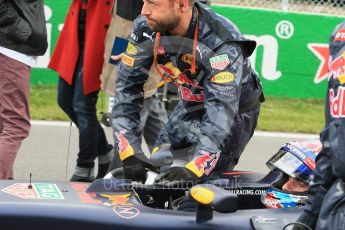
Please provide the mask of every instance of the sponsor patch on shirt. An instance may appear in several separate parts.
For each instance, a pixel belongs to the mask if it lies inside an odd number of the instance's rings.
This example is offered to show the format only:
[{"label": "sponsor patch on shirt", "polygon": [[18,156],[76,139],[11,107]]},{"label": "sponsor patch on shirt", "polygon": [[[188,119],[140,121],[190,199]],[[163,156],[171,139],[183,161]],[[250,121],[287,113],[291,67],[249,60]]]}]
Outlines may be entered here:
[{"label": "sponsor patch on shirt", "polygon": [[229,58],[227,54],[223,54],[221,55],[220,55],[213,57],[209,59],[211,66],[213,69],[224,70],[230,63],[230,62]]},{"label": "sponsor patch on shirt", "polygon": [[337,118],[344,118],[345,116],[345,102],[344,104],[345,98],[345,87],[341,86],[339,86],[337,90],[337,95],[334,89],[330,89],[329,92],[329,98],[330,104],[329,102],[330,109],[330,113],[332,117]]},{"label": "sponsor patch on shirt", "polygon": [[157,50],[158,55],[164,55],[165,53],[165,48],[163,46],[159,46]]},{"label": "sponsor patch on shirt", "polygon": [[329,65],[329,75],[333,77],[334,79],[338,79],[341,84],[344,84],[345,82],[345,51],[344,53],[332,61],[331,62]]},{"label": "sponsor patch on shirt", "polygon": [[115,132],[115,135],[118,141],[119,156],[120,156],[121,161],[122,161],[131,156],[134,155],[134,151],[132,147],[129,143],[126,137],[125,136],[126,130],[123,130],[119,132]]},{"label": "sponsor patch on shirt", "polygon": [[126,51],[127,54],[133,55],[137,54],[137,49],[132,43],[128,43],[128,45]]},{"label": "sponsor patch on shirt", "polygon": [[345,41],[345,30],[339,30],[336,34],[334,40],[335,41]]},{"label": "sponsor patch on shirt", "polygon": [[134,65],[134,63],[135,59],[125,54],[123,54],[121,59],[122,63],[123,63],[129,66],[133,67]]},{"label": "sponsor patch on shirt", "polygon": [[135,41],[138,41],[138,36],[134,33],[133,32],[130,34],[130,38]]},{"label": "sponsor patch on shirt", "polygon": [[220,152],[214,153],[210,153],[204,150],[201,150],[201,155],[195,158],[185,166],[188,169],[194,173],[197,177],[201,177],[204,174],[208,176],[214,168],[216,165],[220,155]]},{"label": "sponsor patch on shirt", "polygon": [[210,81],[214,83],[223,84],[228,83],[234,81],[235,78],[233,73],[229,72],[221,72],[217,74],[210,79]]}]

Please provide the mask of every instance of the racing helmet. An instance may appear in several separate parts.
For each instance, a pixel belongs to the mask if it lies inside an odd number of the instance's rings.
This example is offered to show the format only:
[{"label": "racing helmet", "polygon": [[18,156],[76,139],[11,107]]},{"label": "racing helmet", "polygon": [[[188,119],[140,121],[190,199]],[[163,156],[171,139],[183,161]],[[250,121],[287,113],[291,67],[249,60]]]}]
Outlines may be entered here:
[{"label": "racing helmet", "polygon": [[299,192],[293,191],[289,192],[282,189],[283,185],[291,178],[304,183],[308,184],[313,170],[316,166],[315,161],[317,155],[320,151],[322,147],[321,142],[317,139],[313,139],[307,141],[299,142],[295,141],[287,143],[281,147],[277,153],[266,162],[266,165],[272,170],[278,170],[282,172],[283,176],[275,182],[270,185],[272,186],[261,195],[261,202],[268,208],[282,208],[300,206],[306,205],[307,197],[307,192]]}]

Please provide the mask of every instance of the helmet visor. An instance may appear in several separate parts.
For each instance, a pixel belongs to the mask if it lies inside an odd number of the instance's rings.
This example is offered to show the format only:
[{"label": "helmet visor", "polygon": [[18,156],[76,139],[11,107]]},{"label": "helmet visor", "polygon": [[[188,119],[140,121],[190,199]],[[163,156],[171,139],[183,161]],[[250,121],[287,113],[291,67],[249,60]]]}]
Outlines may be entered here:
[{"label": "helmet visor", "polygon": [[266,165],[272,170],[275,168],[277,168],[285,173],[290,176],[294,178],[302,180],[308,183],[311,172],[312,172],[303,161],[290,152],[283,149],[280,150],[280,151],[267,161]]}]

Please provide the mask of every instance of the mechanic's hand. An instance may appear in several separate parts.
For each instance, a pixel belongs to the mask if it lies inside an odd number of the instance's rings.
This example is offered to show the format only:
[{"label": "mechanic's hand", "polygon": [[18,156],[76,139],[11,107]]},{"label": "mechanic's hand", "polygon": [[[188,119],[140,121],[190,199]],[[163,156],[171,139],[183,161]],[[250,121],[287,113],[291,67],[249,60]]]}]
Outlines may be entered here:
[{"label": "mechanic's hand", "polygon": [[184,186],[184,185],[192,187],[193,186],[199,182],[199,178],[192,172],[191,171],[184,167],[178,167],[174,166],[176,167],[172,167],[166,172],[164,172],[160,174],[156,177],[155,181],[157,184],[161,184],[168,187],[180,186]]},{"label": "mechanic's hand", "polygon": [[169,166],[173,164],[173,155],[171,151],[170,150],[170,144],[163,144],[159,146],[154,148],[150,156],[150,161],[152,165],[159,166]]},{"label": "mechanic's hand", "polygon": [[145,182],[146,177],[146,173],[145,168],[147,167],[147,163],[144,163],[146,162],[140,160],[134,156],[130,156],[123,161],[123,166],[125,177],[126,179],[130,179],[134,181],[140,181]]},{"label": "mechanic's hand", "polygon": [[112,54],[111,59],[115,61],[119,61],[121,59],[123,55],[123,53],[122,53],[118,55],[113,55]]}]

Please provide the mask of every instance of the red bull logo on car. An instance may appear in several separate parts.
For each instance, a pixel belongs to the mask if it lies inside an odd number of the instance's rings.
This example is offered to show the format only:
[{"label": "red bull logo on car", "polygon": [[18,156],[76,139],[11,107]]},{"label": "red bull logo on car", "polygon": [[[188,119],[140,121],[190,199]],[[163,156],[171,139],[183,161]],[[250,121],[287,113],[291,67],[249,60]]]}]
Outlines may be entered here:
[{"label": "red bull logo on car", "polygon": [[332,117],[336,118],[345,117],[345,87],[341,86],[337,88],[339,89],[336,96],[335,93],[333,89],[330,89],[329,93],[330,107],[330,112]]},{"label": "red bull logo on car", "polygon": [[206,151],[202,150],[201,151],[202,155],[195,158],[185,166],[196,175],[200,178],[203,174],[208,175],[209,175],[216,165],[220,155],[220,152],[216,153],[210,153]]},{"label": "red bull logo on car", "polygon": [[123,130],[119,132],[115,132],[115,135],[118,141],[119,154],[121,161],[122,161],[131,156],[134,155],[134,151],[132,147],[129,143],[125,136],[124,135],[126,132],[126,130]]},{"label": "red bull logo on car", "polygon": [[113,195],[104,194],[100,194],[100,196],[108,198],[111,203],[110,204],[115,206],[116,205],[122,205],[133,206],[133,204],[129,203],[130,197],[131,194],[127,194]]}]

